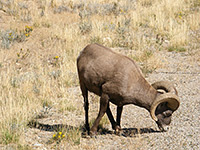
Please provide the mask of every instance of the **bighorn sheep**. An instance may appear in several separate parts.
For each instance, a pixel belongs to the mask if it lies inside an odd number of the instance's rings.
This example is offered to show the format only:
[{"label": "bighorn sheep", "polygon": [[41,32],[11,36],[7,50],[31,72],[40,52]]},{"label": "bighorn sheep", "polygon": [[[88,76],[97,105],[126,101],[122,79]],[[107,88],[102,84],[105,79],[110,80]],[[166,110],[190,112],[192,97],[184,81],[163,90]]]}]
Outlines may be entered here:
[{"label": "bighorn sheep", "polygon": [[[80,84],[80,86],[84,100],[85,118],[85,126],[89,134],[93,135],[97,132],[97,128],[102,117],[106,113],[112,125],[112,128],[117,132],[121,130],[120,123],[121,115],[124,105],[133,104],[146,109],[149,111],[152,118],[157,124],[160,130],[164,131],[163,125],[169,125],[171,121],[171,117],[173,112],[178,109],[180,103],[177,91],[173,85],[168,81],[163,81],[157,82],[151,85],[146,81],[141,72],[139,68],[132,59],[122,55],[114,52],[108,48],[98,44],[90,44],[83,49],[77,59],[77,66]],[[100,96],[100,108],[99,113],[90,131],[88,120],[88,111],[89,107],[88,98],[88,91],[92,92],[99,96]],[[109,107],[109,101],[117,106],[117,116],[115,121]]]}]

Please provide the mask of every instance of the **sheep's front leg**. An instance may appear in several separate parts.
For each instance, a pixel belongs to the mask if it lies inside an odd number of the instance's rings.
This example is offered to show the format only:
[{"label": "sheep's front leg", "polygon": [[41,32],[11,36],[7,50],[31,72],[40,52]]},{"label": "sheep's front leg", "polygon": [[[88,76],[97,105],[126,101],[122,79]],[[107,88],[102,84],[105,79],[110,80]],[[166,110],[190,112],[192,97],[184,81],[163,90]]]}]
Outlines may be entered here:
[{"label": "sheep's front leg", "polygon": [[107,109],[108,104],[109,100],[109,98],[107,94],[102,93],[101,97],[100,98],[100,108],[99,113],[90,131],[90,133],[91,135],[96,134],[98,126],[100,121],[104,115]]},{"label": "sheep's front leg", "polygon": [[107,108],[106,112],[109,119],[112,125],[112,129],[116,131],[117,134],[121,128],[120,129],[120,125],[119,127],[113,117],[112,113],[109,106],[109,102]]},{"label": "sheep's front leg", "polygon": [[117,110],[117,117],[116,122],[117,120],[117,124],[120,128],[121,116],[123,108],[123,106],[119,107],[118,105]]}]

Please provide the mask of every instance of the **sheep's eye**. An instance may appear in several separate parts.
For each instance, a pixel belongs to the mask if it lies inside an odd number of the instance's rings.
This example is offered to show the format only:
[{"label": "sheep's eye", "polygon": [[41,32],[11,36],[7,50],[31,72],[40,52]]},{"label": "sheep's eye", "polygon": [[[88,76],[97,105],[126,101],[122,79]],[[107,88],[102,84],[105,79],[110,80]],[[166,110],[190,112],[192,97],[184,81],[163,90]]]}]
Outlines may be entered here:
[{"label": "sheep's eye", "polygon": [[163,115],[165,118],[171,116],[171,113],[169,112],[163,112]]}]

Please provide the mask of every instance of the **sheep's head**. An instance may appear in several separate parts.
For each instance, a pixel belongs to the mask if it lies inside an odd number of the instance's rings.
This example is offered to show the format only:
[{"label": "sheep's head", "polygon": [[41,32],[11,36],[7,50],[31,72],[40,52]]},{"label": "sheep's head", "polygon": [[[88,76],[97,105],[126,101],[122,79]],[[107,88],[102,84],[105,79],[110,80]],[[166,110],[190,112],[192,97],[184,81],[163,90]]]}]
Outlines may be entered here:
[{"label": "sheep's head", "polygon": [[[155,120],[158,126],[161,131],[165,131],[164,130],[163,126],[165,125],[169,125],[171,123],[171,119],[173,112],[177,110],[180,104],[180,100],[179,100],[177,91],[173,85],[169,82],[165,81],[160,81],[162,82],[157,82],[151,85],[158,91],[158,92],[157,96],[154,102],[151,107],[150,113],[153,120]],[[159,91],[162,90],[164,91]]]}]

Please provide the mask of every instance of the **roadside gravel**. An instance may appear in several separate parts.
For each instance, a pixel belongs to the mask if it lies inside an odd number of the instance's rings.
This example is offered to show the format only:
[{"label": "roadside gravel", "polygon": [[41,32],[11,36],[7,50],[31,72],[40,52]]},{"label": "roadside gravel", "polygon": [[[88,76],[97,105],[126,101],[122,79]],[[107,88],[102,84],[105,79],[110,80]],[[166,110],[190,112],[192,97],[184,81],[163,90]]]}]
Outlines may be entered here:
[{"label": "roadside gravel", "polygon": [[[152,73],[148,75],[147,80],[151,83],[160,80],[168,80],[173,82],[178,90],[181,103],[180,107],[173,115],[172,122],[167,132],[159,132],[157,126],[150,116],[148,112],[145,110],[133,105],[128,105],[124,107],[122,118],[122,123],[123,133],[119,136],[114,134],[109,123],[105,126],[109,131],[105,134],[99,135],[95,138],[80,138],[80,145],[71,145],[65,141],[56,146],[52,147],[52,145],[48,144],[48,140],[53,136],[53,132],[40,130],[33,128],[27,129],[26,135],[27,135],[26,141],[34,149],[73,149],[87,149],[112,150],[131,149],[150,150],[148,149],[157,150],[166,150],[170,149],[175,150],[193,149],[195,150],[200,149],[200,73],[200,63],[194,54],[169,52],[158,52],[159,57],[166,61],[164,67],[157,69]],[[67,115],[60,115],[55,111],[52,116],[40,120],[39,122],[51,124],[60,123],[77,127],[82,124],[83,126],[84,118],[84,113],[76,115],[72,113]],[[90,101],[90,116],[91,118],[96,116],[98,109],[98,102]],[[79,87],[75,87],[71,89],[73,93],[79,95],[75,101],[78,105],[82,105],[82,98],[80,95]],[[116,112],[116,107],[111,104],[112,113]],[[90,99],[95,97],[90,95]]]}]

